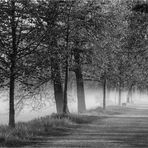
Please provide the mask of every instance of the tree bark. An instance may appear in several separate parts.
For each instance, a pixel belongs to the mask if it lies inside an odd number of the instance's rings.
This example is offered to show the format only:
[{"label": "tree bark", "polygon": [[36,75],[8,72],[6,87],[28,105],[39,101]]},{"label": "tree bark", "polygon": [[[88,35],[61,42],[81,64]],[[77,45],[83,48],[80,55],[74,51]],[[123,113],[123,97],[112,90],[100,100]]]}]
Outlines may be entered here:
[{"label": "tree bark", "polygon": [[58,61],[59,63],[58,58],[58,57],[55,53],[53,56],[52,54],[51,63],[51,72],[54,88],[54,94],[56,106],[56,109],[58,114],[62,114],[63,112],[63,96],[64,98],[63,94],[63,91],[61,79],[60,68]]},{"label": "tree bark", "polygon": [[66,59],[65,64],[65,76],[64,91],[64,95],[63,110],[63,114],[67,114],[68,112],[67,113],[67,109],[68,103],[67,105],[67,100],[68,96],[67,98],[68,83],[68,79],[69,65],[69,53],[70,55],[69,51],[70,47],[69,49],[69,40],[70,30],[70,26],[69,22],[70,24],[70,19],[71,7],[69,8],[67,7],[68,14],[67,17],[67,22],[66,37],[66,46],[65,50],[66,48],[65,53],[65,59],[66,57],[65,61]]},{"label": "tree bark", "polygon": [[77,91],[78,105],[78,113],[82,113],[86,111],[85,97],[84,88],[84,84],[82,72],[80,66],[79,69],[78,67],[76,71],[75,69],[76,79],[77,87]]},{"label": "tree bark", "polygon": [[65,114],[69,113],[67,111],[67,95],[68,81],[68,58],[67,56],[66,63],[65,75],[65,79],[64,90],[64,97],[63,110],[64,115]]},{"label": "tree bark", "polygon": [[10,83],[9,96],[9,126],[12,128],[16,127],[15,126],[15,116],[14,101],[14,97],[15,83],[15,79],[13,73],[13,66],[11,69]]},{"label": "tree bark", "polygon": [[57,80],[54,80],[54,94],[55,98],[56,108],[58,114],[62,114],[63,112],[63,92],[62,85],[60,80],[59,79],[57,83]]},{"label": "tree bark", "polygon": [[10,77],[9,92],[9,126],[12,128],[16,127],[15,126],[15,116],[14,101],[14,97],[15,93],[14,95],[15,87],[15,75],[16,59],[17,52],[16,41],[16,31],[15,16],[15,1],[13,0],[11,0],[11,8],[12,6],[11,15],[11,27],[12,33],[11,31],[12,35],[11,33],[12,37],[12,52],[10,56],[11,65],[10,68]]},{"label": "tree bark", "polygon": [[76,77],[77,91],[78,107],[78,113],[82,113],[86,111],[85,97],[84,84],[82,71],[81,67],[80,56],[80,51],[79,49],[75,49],[74,52],[75,64],[76,62],[75,70],[74,70]]}]

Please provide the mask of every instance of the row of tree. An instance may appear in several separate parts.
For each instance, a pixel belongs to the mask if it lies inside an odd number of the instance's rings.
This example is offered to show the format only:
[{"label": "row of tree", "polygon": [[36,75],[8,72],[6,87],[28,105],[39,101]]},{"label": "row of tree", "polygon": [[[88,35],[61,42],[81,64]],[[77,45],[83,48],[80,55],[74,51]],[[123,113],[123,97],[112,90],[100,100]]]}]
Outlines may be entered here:
[{"label": "row of tree", "polygon": [[104,92],[104,109],[106,105],[106,86],[115,87],[119,89],[119,104],[121,104],[121,94],[122,88],[126,88],[131,92],[132,87],[136,86],[140,88],[147,88],[147,77],[148,73],[147,54],[147,6],[144,2],[142,3],[133,1],[91,0],[35,0],[37,1],[29,0],[0,0],[0,80],[1,88],[9,90],[9,127],[15,127],[15,100],[18,90],[22,90],[32,95],[41,87],[52,82],[54,90],[54,96],[56,104],[57,113],[68,113],[67,97],[69,74],[70,70],[74,72],[76,77],[78,104],[78,112],[85,112],[86,108],[85,102],[84,81],[85,79],[93,81],[97,81],[102,83]]}]

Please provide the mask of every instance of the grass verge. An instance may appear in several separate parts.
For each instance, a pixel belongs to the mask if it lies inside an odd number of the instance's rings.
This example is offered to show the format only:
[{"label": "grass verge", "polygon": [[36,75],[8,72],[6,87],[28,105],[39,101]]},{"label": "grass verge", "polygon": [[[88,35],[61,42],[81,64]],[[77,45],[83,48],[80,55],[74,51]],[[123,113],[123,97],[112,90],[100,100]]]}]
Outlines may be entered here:
[{"label": "grass verge", "polygon": [[[53,114],[50,116],[43,117],[24,123],[26,122],[21,122],[17,123],[15,128],[13,129],[11,129],[7,126],[0,126],[0,147],[5,146],[11,147],[12,146],[19,147],[25,145],[31,144],[34,142],[30,139],[35,139],[36,137],[43,136],[58,136],[66,134],[67,131],[64,130],[66,128],[73,128],[77,126],[79,124],[91,122],[93,120],[92,118],[88,118],[88,116],[78,115],[65,115]],[[63,130],[59,130],[59,129],[63,129]]]}]

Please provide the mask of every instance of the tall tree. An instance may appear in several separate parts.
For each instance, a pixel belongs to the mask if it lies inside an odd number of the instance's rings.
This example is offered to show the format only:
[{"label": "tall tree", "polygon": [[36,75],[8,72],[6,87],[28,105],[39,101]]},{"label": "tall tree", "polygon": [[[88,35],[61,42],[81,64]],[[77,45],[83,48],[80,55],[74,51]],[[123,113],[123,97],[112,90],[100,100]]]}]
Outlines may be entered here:
[{"label": "tall tree", "polygon": [[81,50],[78,48],[76,48],[74,52],[75,64],[76,62],[74,71],[76,76],[77,90],[78,106],[78,112],[81,113],[86,111],[85,96],[84,87],[84,83],[82,71],[81,64],[82,66],[81,58],[80,53],[81,55]]},{"label": "tall tree", "polygon": [[[62,37],[63,35],[62,30],[63,32],[62,26],[63,28],[62,19],[62,14],[64,7],[64,1],[56,1],[52,0],[48,1],[49,0],[42,1],[44,0],[38,0],[33,10],[32,17],[36,20],[35,22],[38,27],[42,29],[41,32],[42,33],[46,35],[46,38],[42,41],[42,45],[40,47],[39,53],[38,57],[37,57],[41,64],[40,65],[37,61],[35,70],[36,69],[28,79],[32,79],[32,82],[37,82],[32,84],[34,88],[37,88],[50,81],[54,82],[53,83],[54,94],[57,112],[58,113],[63,113],[63,107],[64,95],[62,81],[63,83],[62,77],[61,70],[62,72],[63,58],[62,53],[64,49],[63,47],[64,45]],[[40,69],[39,75],[35,77],[36,73],[37,70]],[[45,61],[45,63],[43,62],[41,61]],[[34,59],[35,57],[31,58]],[[43,72],[42,74],[40,73]]]},{"label": "tall tree", "polygon": [[14,126],[15,128],[15,111],[14,107],[15,101],[14,103],[15,97],[15,86],[16,82],[21,84],[22,73],[22,69],[20,69],[19,64],[20,63],[24,63],[24,61],[25,57],[31,53],[37,48],[39,43],[41,39],[41,35],[40,37],[36,39],[36,42],[34,42],[33,36],[36,35],[36,29],[33,24],[33,21],[29,14],[30,14],[30,10],[31,2],[27,1],[17,1],[13,0],[9,1],[1,0],[0,3],[1,12],[0,17],[1,22],[0,25],[1,30],[0,31],[0,48],[1,46],[0,56],[1,74],[3,75],[4,79],[3,83],[1,83],[1,86],[10,88],[9,89],[9,126],[13,128]]}]

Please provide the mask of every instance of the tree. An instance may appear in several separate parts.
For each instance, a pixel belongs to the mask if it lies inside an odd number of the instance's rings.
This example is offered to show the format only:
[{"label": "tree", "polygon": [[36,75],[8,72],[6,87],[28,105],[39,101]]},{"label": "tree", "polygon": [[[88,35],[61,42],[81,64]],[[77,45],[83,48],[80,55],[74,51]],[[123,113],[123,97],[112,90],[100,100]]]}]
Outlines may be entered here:
[{"label": "tree", "polygon": [[[120,59],[123,58],[124,60],[124,55],[122,58],[121,54],[116,54],[121,52],[120,41],[125,31],[125,26],[127,26],[123,23],[124,15],[124,10],[122,10],[122,13],[119,13],[119,7],[118,7],[110,2],[101,3],[101,2],[94,3],[94,4],[91,11],[92,16],[88,22],[88,27],[89,25],[88,31],[90,39],[91,44],[93,44],[92,49],[93,47],[92,57],[93,57],[90,70],[91,70],[90,75],[98,81],[102,83],[103,89],[103,108],[107,107],[106,106],[106,89],[107,81],[109,86],[109,83],[111,87],[117,86],[121,80],[123,76],[120,74],[122,74],[119,69],[124,64],[120,64]],[[118,60],[117,59],[118,56],[120,56]]]},{"label": "tree", "polygon": [[[38,31],[42,34],[44,34],[47,36],[42,41],[38,52],[38,56],[36,57],[36,54],[30,59],[31,63],[34,63],[34,59],[37,58],[38,59],[35,63],[33,67],[35,67],[35,69],[30,76],[26,75],[26,81],[32,85],[33,89],[39,88],[40,87],[44,84],[46,84],[50,81],[52,81],[53,85],[55,101],[56,105],[57,113],[63,113],[63,107],[64,95],[62,83],[62,76],[61,71],[63,63],[63,58],[62,54],[64,47],[63,49],[63,45],[62,36],[63,36],[62,31],[62,23],[61,18],[63,10],[63,7],[64,1],[55,1],[51,0],[49,1],[45,1],[39,0],[37,2],[32,10],[33,13],[31,15],[36,21],[35,20],[35,24],[38,28],[42,28]],[[39,74],[36,77],[36,75],[37,70]]]},{"label": "tree", "polygon": [[128,18],[128,20],[127,20],[129,25],[128,28],[129,33],[127,37],[127,43],[125,47],[127,49],[128,53],[128,58],[130,58],[130,61],[128,61],[129,64],[131,68],[130,67],[129,80],[129,92],[132,86],[133,87],[134,85],[140,88],[145,89],[147,86],[147,21],[148,23],[147,16],[147,3],[143,1],[138,1],[132,3],[131,13]]},{"label": "tree", "polygon": [[31,2],[27,1],[17,1],[13,0],[9,1],[1,0],[0,3],[1,12],[0,19],[1,20],[0,27],[1,28],[0,35],[1,33],[0,41],[0,45],[1,49],[0,54],[1,62],[0,60],[1,70],[1,75],[3,75],[4,80],[2,81],[1,86],[10,88],[9,89],[9,126],[13,128],[14,126],[15,128],[15,111],[14,107],[15,93],[15,84],[17,83],[21,83],[21,79],[22,73],[21,69],[19,69],[19,63],[23,63],[26,56],[33,52],[38,46],[39,43],[42,37],[40,35],[36,40],[36,42],[34,42],[34,38],[32,41],[32,37],[36,35],[35,30],[36,32],[36,29],[33,25],[33,21],[29,15],[30,11]]},{"label": "tree", "polygon": [[[44,33],[48,32],[47,36],[49,36],[44,40],[43,41],[41,47],[40,45],[40,50],[45,52],[46,56],[47,57],[43,56],[43,60],[41,56],[38,57],[39,61],[44,61],[44,59],[48,59],[45,61],[51,64],[48,64],[46,68],[44,67],[44,71],[48,73],[51,75],[51,79],[46,79],[45,77],[45,82],[43,78],[43,83],[40,83],[39,82],[38,87],[40,84],[47,83],[47,81],[52,80],[54,85],[54,92],[56,103],[58,113],[63,113],[67,112],[67,91],[68,75],[70,63],[72,41],[72,33],[75,26],[72,24],[76,21],[74,21],[74,11],[76,8],[76,4],[75,6],[76,1],[54,1],[50,0],[52,1],[38,1],[34,9],[34,12],[32,16],[37,20],[36,22],[36,26],[40,26],[40,27]],[[31,81],[37,81],[41,80],[40,75],[33,80]],[[38,65],[38,61],[36,67],[42,70],[43,66],[42,65]],[[26,76],[30,79],[35,75],[37,74],[33,73],[31,77]],[[64,82],[64,90],[62,87],[62,82]],[[48,71],[49,67],[51,67],[51,71]],[[44,75],[48,78],[50,76]],[[41,52],[38,53],[42,56]]]},{"label": "tree", "polygon": [[[76,32],[80,35],[79,38],[80,39],[82,35],[81,36],[78,32],[82,29],[81,23],[82,25],[82,18],[84,18],[84,16],[82,16],[82,12],[84,11],[81,10],[83,3],[82,1],[66,1],[65,3],[63,12],[61,16],[62,16],[63,20],[61,21],[63,25],[63,39],[65,43],[64,51],[65,51],[63,56],[65,59],[64,68],[65,72],[64,89],[64,105],[63,112],[66,113],[67,99],[67,92],[68,74],[70,69],[71,69],[75,72],[76,76],[77,85],[78,107],[78,112],[83,112],[86,110],[85,103],[84,89],[83,82],[82,72],[80,66],[81,65],[80,60],[80,54],[79,49],[76,50],[78,44],[76,42],[76,37],[78,37],[76,34]],[[74,58],[74,62],[71,63],[72,60],[73,62],[73,56]],[[73,65],[72,63],[77,63]],[[79,63],[79,68],[78,66]],[[84,27],[83,28],[84,30]],[[80,41],[79,42],[80,44]]]}]

